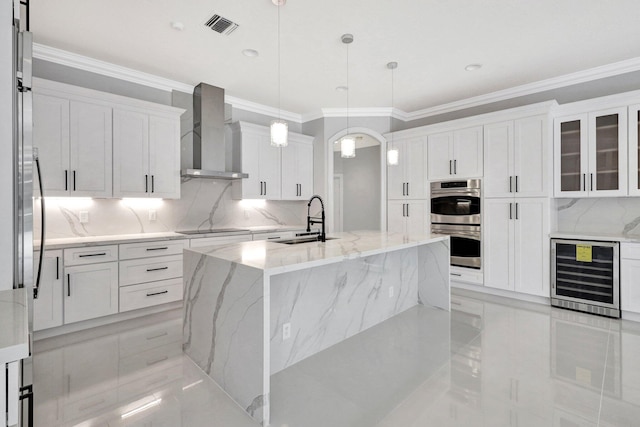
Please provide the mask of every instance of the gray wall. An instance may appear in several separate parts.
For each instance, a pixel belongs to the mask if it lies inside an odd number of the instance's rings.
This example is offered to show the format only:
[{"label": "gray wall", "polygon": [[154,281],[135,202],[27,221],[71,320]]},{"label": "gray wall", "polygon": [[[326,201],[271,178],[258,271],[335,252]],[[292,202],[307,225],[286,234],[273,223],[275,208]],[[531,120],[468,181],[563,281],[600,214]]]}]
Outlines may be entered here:
[{"label": "gray wall", "polygon": [[381,177],[380,164],[380,145],[356,149],[356,158],[343,159],[339,152],[334,152],[334,173],[343,173],[343,231],[368,230],[380,230],[380,212],[381,194],[380,181]]}]

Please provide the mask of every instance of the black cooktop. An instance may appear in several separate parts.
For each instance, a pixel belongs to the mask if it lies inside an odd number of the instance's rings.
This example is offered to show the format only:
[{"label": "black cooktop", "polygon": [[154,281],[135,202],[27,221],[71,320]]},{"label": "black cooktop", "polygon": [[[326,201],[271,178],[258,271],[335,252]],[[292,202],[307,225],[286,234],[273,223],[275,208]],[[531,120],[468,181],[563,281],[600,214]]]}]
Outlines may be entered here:
[{"label": "black cooktop", "polygon": [[217,229],[208,229],[192,230],[176,231],[177,233],[186,235],[207,234],[221,233],[232,232],[247,232],[251,231],[247,229],[231,228],[219,228]]}]

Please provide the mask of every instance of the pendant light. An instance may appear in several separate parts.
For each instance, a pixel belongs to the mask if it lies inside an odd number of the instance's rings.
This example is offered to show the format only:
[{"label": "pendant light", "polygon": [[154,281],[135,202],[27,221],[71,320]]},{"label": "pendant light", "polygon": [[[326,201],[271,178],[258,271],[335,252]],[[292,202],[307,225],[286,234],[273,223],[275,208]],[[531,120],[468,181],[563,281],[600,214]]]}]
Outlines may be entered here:
[{"label": "pendant light", "polygon": [[277,45],[278,66],[278,119],[271,122],[270,129],[270,135],[271,145],[275,147],[286,147],[288,144],[288,123],[281,119],[281,74],[280,69],[281,65],[280,52],[280,7],[285,4],[286,0],[272,0],[273,4],[278,7],[278,47]]},{"label": "pendant light", "polygon": [[393,166],[398,165],[399,157],[399,152],[397,148],[393,144],[393,118],[394,96],[394,71],[398,66],[397,62],[387,62],[387,68],[391,70],[391,103],[390,128],[390,142],[389,147],[387,153],[387,161],[388,165]]},{"label": "pendant light", "polygon": [[349,118],[349,90],[350,92],[349,83],[349,44],[353,42],[354,38],[352,34],[344,34],[341,38],[343,44],[347,46],[347,110],[347,135],[341,139],[341,158],[355,158],[355,139],[350,135]]}]

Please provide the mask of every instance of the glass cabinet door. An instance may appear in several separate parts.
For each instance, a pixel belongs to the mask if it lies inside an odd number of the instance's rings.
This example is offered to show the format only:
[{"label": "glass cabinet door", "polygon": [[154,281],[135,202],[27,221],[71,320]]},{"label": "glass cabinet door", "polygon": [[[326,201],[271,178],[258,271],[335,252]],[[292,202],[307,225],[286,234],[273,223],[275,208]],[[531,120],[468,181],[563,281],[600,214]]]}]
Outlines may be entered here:
[{"label": "glass cabinet door", "polygon": [[586,179],[587,191],[595,193],[593,196],[614,195],[626,195],[626,182],[627,178],[626,167],[626,109],[616,109],[590,114],[589,125],[590,129],[589,144],[590,148],[589,169]]},{"label": "glass cabinet door", "polygon": [[629,107],[629,178],[629,195],[640,195],[640,124],[640,105],[634,105]]},{"label": "glass cabinet door", "polygon": [[560,122],[560,153],[561,157],[560,162],[560,188],[562,192],[575,192],[582,191],[582,169],[581,165],[582,151],[582,143],[581,120],[576,120]]}]

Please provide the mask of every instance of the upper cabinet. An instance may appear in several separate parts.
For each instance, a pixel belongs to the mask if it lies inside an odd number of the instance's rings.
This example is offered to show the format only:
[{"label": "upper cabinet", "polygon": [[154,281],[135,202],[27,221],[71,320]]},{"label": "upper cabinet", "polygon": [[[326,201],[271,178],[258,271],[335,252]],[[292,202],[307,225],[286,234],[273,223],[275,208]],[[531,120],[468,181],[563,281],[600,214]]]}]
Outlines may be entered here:
[{"label": "upper cabinet", "polygon": [[121,108],[115,108],[113,114],[113,139],[114,171],[113,184],[115,197],[147,197],[180,198],[180,179],[179,170],[180,148],[178,143],[180,128],[179,116],[162,116],[141,111]]},{"label": "upper cabinet", "polygon": [[482,177],[483,173],[483,126],[476,127],[429,135],[427,145],[427,168],[429,180],[457,179]]},{"label": "upper cabinet", "polygon": [[629,195],[636,196],[640,195],[640,111],[640,104],[636,104],[629,107],[628,121],[629,123],[629,148],[628,152],[629,158],[629,187],[628,189]]},{"label": "upper cabinet", "polygon": [[33,103],[33,144],[38,150],[43,177],[44,195],[49,196],[78,196],[107,198],[112,196],[112,169],[112,124],[111,109],[107,106],[40,92],[34,88]]},{"label": "upper cabinet", "polygon": [[418,137],[410,139],[394,141],[393,146],[398,149],[399,154],[398,165],[387,166],[388,199],[396,200],[403,199],[425,199],[429,197],[429,187],[427,182],[426,155],[426,137]]},{"label": "upper cabinet", "polygon": [[554,155],[555,183],[555,197],[588,197],[623,196],[627,195],[627,108],[621,107],[555,118],[554,129],[555,151]]},{"label": "upper cabinet", "polygon": [[179,160],[180,148],[179,122],[182,109],[40,79],[34,79],[33,100],[33,135],[34,147],[38,148],[45,196],[80,196],[101,198],[120,197],[146,197],[179,198],[180,183]]},{"label": "upper cabinet", "polygon": [[496,123],[484,126],[484,196],[489,197],[544,197],[548,195],[550,154],[547,128],[548,122],[546,114],[532,117]]},{"label": "upper cabinet", "polygon": [[242,122],[232,123],[233,155],[233,169],[247,173],[250,177],[240,180],[234,180],[232,186],[232,195],[234,199],[298,200],[306,200],[310,198],[313,192],[313,138],[305,135],[289,132],[289,145],[283,148],[273,147],[270,143],[270,131],[268,127]]}]

